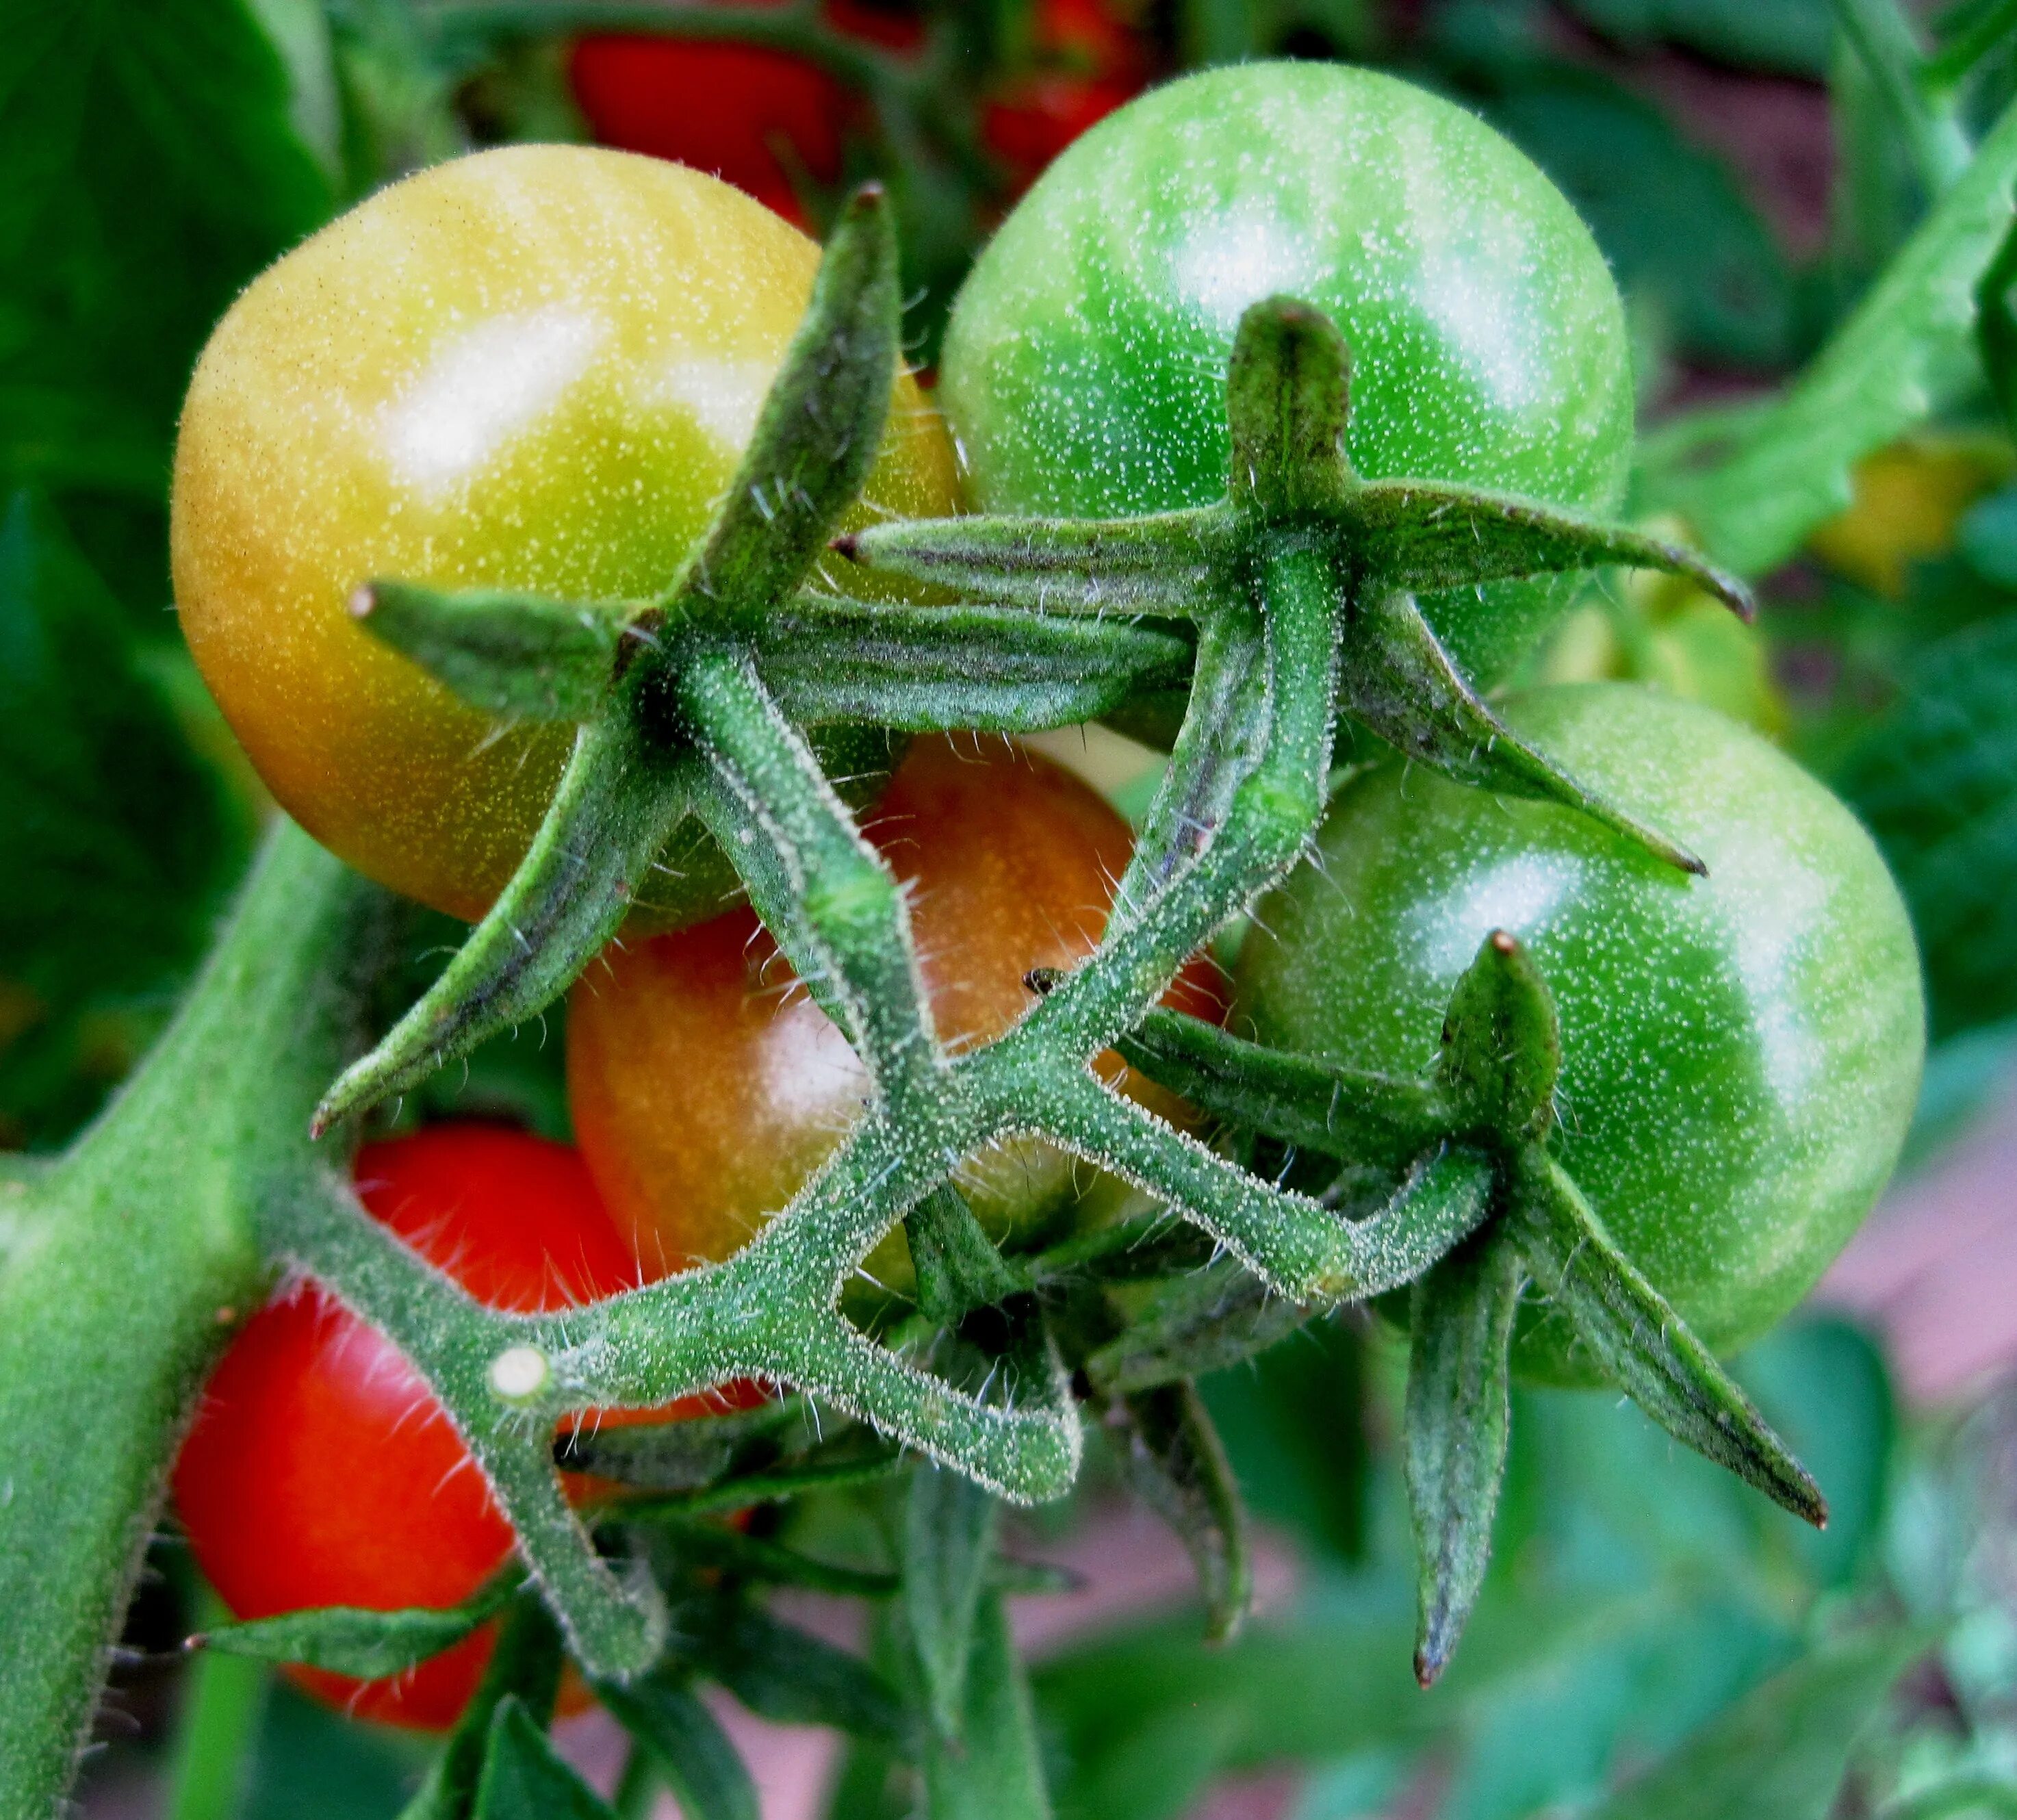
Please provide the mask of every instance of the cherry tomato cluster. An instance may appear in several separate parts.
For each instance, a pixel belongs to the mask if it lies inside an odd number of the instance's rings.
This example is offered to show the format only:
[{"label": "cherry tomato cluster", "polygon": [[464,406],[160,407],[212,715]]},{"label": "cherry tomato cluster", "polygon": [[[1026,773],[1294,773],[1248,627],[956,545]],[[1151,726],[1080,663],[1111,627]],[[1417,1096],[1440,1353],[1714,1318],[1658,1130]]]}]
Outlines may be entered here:
[{"label": "cherry tomato cluster", "polygon": [[[565,752],[553,729],[498,728],[353,625],[345,601],[371,576],[612,600],[648,594],[679,567],[742,448],[808,291],[816,250],[730,184],[789,215],[800,175],[830,182],[856,100],[810,65],[744,46],[601,38],[577,47],[574,80],[602,137],[722,174],[582,148],[512,148],[435,169],[378,194],[260,278],[219,327],[192,385],[176,461],[173,555],[183,624],[209,685],[283,805],[339,854],[396,890],[469,916],[481,913],[525,851]],[[1511,930],[1539,959],[1561,1006],[1562,1143],[1618,1241],[1712,1345],[1741,1344],[1791,1306],[1860,1219],[1894,1161],[1916,1088],[1922,1022],[1912,937],[1882,861],[1847,813],[1788,759],[1721,717],[1621,684],[1533,695],[1508,709],[1512,724],[1620,801],[1645,807],[1708,859],[1705,880],[1663,868],[1595,824],[1376,763],[1338,793],[1314,856],[1261,912],[1237,965],[1236,1025],[1275,1044],[1402,1076],[1428,1063],[1452,985],[1491,930]],[[1470,115],[1393,79],[1327,65],[1247,65],[1171,85],[1102,120],[1146,74],[1138,45],[1096,0],[1048,0],[1037,17],[1038,72],[990,104],[990,142],[1025,175],[1059,155],[980,258],[951,320],[940,395],[965,460],[965,501],[989,511],[1133,515],[1207,503],[1224,489],[1225,359],[1246,307],[1293,291],[1336,320],[1355,358],[1350,454],[1363,475],[1438,476],[1600,512],[1621,497],[1633,435],[1629,347],[1618,294],[1587,230],[1533,165]],[[574,989],[567,1065],[579,1154],[502,1131],[441,1128],[361,1150],[357,1187],[371,1213],[494,1306],[548,1308],[733,1253],[830,1154],[864,1103],[862,1067],[745,909],[614,946]],[[454,1432],[391,1346],[310,1286],[294,1286],[246,1327],[219,1367],[175,1482],[198,1559],[236,1611],[455,1603],[499,1569],[512,1540]],[[862,824],[904,884],[933,1017],[954,1048],[996,1037],[1028,1007],[1031,969],[1069,967],[1095,946],[1130,849],[1127,826],[1088,785],[1027,751],[929,738],[916,742]],[[970,1159],[962,1186],[998,1240],[1026,1245],[1073,1221],[1080,1186],[1062,1155],[1029,1143]],[[918,517],[957,509],[952,445],[933,406],[905,378],[862,512]],[[1532,646],[1561,591],[1516,581],[1425,603],[1460,668],[1496,680]],[[395,1686],[317,1688],[377,1717],[440,1724],[464,1703],[489,1643],[476,1638]],[[1583,1362],[1531,1310],[1519,1360],[1533,1374],[1575,1378]],[[836,1],[832,23],[900,50],[914,28],[903,16]],[[1218,1021],[1224,998],[1202,965],[1181,978],[1172,1002]],[[898,1293],[908,1269],[899,1233],[871,1269]],[[1166,1118],[1183,1108],[1131,1081]]]}]

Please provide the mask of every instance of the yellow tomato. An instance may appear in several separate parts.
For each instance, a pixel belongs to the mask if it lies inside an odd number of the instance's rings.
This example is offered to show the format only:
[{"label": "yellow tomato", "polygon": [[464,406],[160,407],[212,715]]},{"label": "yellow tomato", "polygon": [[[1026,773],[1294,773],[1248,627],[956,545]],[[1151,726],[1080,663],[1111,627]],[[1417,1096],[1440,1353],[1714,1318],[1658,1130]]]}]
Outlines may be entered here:
[{"label": "yellow tomato", "polygon": [[[671,164],[601,149],[532,145],[493,150],[431,168],[376,194],[273,265],[234,303],[200,357],[186,405],[175,459],[171,543],[177,601],[190,649],[229,722],[281,806],[345,861],[398,891],[469,919],[481,915],[516,866],[542,816],[572,738],[565,726],[501,727],[360,630],[346,610],[352,591],[374,576],[608,600],[648,596],[670,580],[729,482],[809,294],[819,249],[771,212],[716,179]],[[955,478],[950,446],[933,410],[904,376],[863,511],[927,516],[953,510]]]}]

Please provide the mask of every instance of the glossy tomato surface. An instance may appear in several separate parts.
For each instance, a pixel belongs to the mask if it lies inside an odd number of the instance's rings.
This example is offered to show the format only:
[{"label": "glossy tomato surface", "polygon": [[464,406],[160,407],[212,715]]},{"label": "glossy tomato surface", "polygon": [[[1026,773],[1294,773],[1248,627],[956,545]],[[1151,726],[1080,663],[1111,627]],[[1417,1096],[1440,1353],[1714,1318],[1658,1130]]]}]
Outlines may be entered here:
[{"label": "glossy tomato surface", "polygon": [[[784,1206],[859,1116],[866,1099],[866,1074],[845,1038],[806,993],[752,915],[746,912],[609,951],[574,987],[568,1021],[569,1098],[579,1142],[605,1198],[648,1266],[666,1271],[731,1255]],[[939,1034],[954,1049],[983,1043],[1005,1031],[1034,1001],[1023,980],[1032,967],[1072,966],[1095,946],[1132,843],[1128,825],[1092,789],[1047,758],[994,742],[974,748],[933,738],[916,742],[864,827],[911,891],[911,920]],[[1074,1188],[1071,1161],[1046,1145],[1013,1139],[970,1158],[960,1180],[980,1216],[998,1234],[1039,1229],[1070,1205]],[[1200,962],[1180,979],[1171,998],[1200,1016],[1221,1014],[1215,973]]]},{"label": "glossy tomato surface", "polygon": [[[662,162],[594,148],[529,145],[489,152],[436,167],[381,191],[271,267],[235,302],[204,350],[189,389],[176,453],[171,530],[176,600],[191,651],[226,717],[283,808],[342,858],[396,890],[465,917],[480,915],[515,866],[543,811],[572,737],[558,724],[501,728],[355,625],[346,603],[372,577],[517,588],[577,598],[637,598],[669,582],[729,481],[808,295],[819,249],[767,211],[717,180]],[[915,515],[949,510],[954,484],[949,449],[935,416],[905,377],[864,509]]]},{"label": "glossy tomato surface", "polygon": [[[1239,960],[1236,1017],[1271,1043],[1387,1071],[1415,1073],[1431,1064],[1452,990],[1487,933],[1503,927],[1528,945],[1558,1006],[1564,1049],[1553,1147],[1611,1233],[1709,1345],[1729,1350],[1759,1336],[1794,1305],[1853,1232],[1893,1168],[1916,1099],[1925,1038],[1918,959],[1903,904],[1874,847],[1843,805],[1776,748],[1709,710],[1626,684],[1586,684],[1538,692],[1505,704],[1510,723],[1582,779],[1692,847],[1708,865],[1705,879],[1680,875],[1563,808],[1503,799],[1395,764],[1356,778],[1339,793],[1320,832],[1316,857],[1264,905]],[[1559,1326],[1529,1304],[1516,1356],[1528,1374],[1571,1381],[1589,1375]]]},{"label": "glossy tomato surface", "polygon": [[[1054,164],[987,247],[958,298],[944,347],[940,393],[960,446],[975,509],[1100,517],[1206,504],[1225,493],[1229,451],[1224,394],[1227,362],[1242,312],[1267,296],[1289,293],[1320,306],[1340,324],[1353,355],[1351,454],[1365,475],[1437,478],[1516,493],[1589,512],[1609,512],[1622,497],[1632,439],[1633,389],[1622,304],[1600,253],[1569,204],[1522,153],[1461,108],[1387,75],[1335,64],[1272,63],[1216,69],[1156,89],[1097,125]],[[1526,651],[1561,594],[1550,585],[1502,583],[1428,602],[1431,618],[1468,673],[1489,682]]]},{"label": "glossy tomato surface", "polygon": [[[310,1284],[292,1290],[255,1314],[236,1336],[210,1381],[173,1474],[174,1498],[199,1565],[236,1616],[247,1620],[330,1604],[377,1609],[450,1606],[469,1597],[505,1562],[514,1545],[511,1529],[443,1409],[391,1341]],[[520,1312],[553,1309],[634,1287],[640,1273],[574,1149],[500,1128],[445,1125],[360,1149],[353,1172],[361,1199],[373,1216],[489,1306]],[[495,1641],[489,1627],[399,1677],[366,1684],[315,1669],[290,1670],[310,1691],[363,1717],[426,1729],[451,1725],[474,1690]]]}]

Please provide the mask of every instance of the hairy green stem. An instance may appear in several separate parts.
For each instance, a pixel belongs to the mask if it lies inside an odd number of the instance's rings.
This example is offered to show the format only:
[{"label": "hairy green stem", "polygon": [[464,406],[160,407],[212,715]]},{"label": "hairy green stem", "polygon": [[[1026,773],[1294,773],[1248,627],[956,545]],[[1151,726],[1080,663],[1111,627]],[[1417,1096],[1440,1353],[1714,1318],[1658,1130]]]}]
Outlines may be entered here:
[{"label": "hairy green stem", "polygon": [[332,1165],[309,1150],[305,1121],[327,1079],[356,1046],[355,956],[381,949],[370,937],[385,901],[290,824],[269,841],[225,937],[168,1031],[114,1101],[60,1163],[14,1190],[16,1237],[0,1264],[0,1425],[8,1436],[0,1494],[0,1820],[46,1820],[63,1797],[160,1500],[168,1459],[205,1370],[235,1324],[258,1302],[269,1276],[257,1238],[262,1209],[311,1191]]}]

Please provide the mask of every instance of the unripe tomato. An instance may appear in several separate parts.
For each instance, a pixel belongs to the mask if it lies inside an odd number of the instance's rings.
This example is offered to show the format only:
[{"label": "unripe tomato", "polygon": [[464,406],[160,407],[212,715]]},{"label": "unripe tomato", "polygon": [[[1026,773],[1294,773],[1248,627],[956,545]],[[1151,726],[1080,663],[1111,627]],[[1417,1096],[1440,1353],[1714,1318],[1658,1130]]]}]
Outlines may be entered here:
[{"label": "unripe tomato", "polygon": [[[1292,293],[1333,316],[1352,351],[1351,456],[1363,474],[1460,481],[1602,514],[1620,500],[1630,457],[1633,392],[1620,300],[1600,251],[1566,200],[1522,153],[1452,103],[1385,75],[1334,64],[1275,62],[1216,69],[1157,88],[1100,123],[1062,156],[1005,222],[958,294],[944,347],[940,393],[968,467],[969,500],[977,509],[1098,517],[1205,505],[1225,492],[1229,452],[1225,393],[1227,362],[1243,311],[1270,294]],[[1456,593],[1425,603],[1430,618],[1467,673],[1489,682],[1527,650],[1564,592],[1523,582]]]},{"label": "unripe tomato", "polygon": [[[292,1288],[255,1314],[236,1335],[212,1375],[173,1474],[174,1498],[197,1562],[236,1616],[248,1620],[332,1604],[375,1609],[452,1606],[473,1594],[510,1557],[514,1534],[446,1413],[391,1341],[308,1283]],[[615,1294],[639,1281],[639,1266],[604,1208],[577,1151],[498,1127],[443,1125],[360,1149],[353,1167],[359,1195],[370,1213],[480,1301],[500,1310],[549,1310]],[[398,1678],[366,1683],[305,1667],[288,1671],[302,1685],[331,1703],[374,1720],[430,1729],[451,1725],[476,1686],[495,1641],[488,1627]],[[695,1398],[654,1416],[664,1420],[710,1407]]]},{"label": "unripe tomato", "polygon": [[[1333,800],[1314,858],[1261,906],[1236,969],[1236,1006],[1264,1041],[1370,1069],[1413,1074],[1431,1063],[1452,988],[1491,930],[1506,929],[1529,948],[1560,1011],[1563,1057],[1552,1146],[1611,1234],[1707,1345],[1729,1350],[1758,1337],[1793,1306],[1855,1229],[1893,1167],[1916,1099],[1925,1037],[1918,959],[1903,905],[1875,847],[1845,807],[1781,751],[1710,710],[1631,685],[1594,684],[1543,690],[1504,704],[1508,723],[1584,781],[1694,848],[1708,862],[1707,878],[1687,877],[1566,809],[1497,797],[1395,764],[1355,778]],[[1524,1313],[1516,1359],[1528,1376],[1581,1381],[1591,1372],[1561,1326],[1532,1304]]]},{"label": "unripe tomato", "polygon": [[[524,854],[571,744],[567,726],[500,727],[360,629],[346,608],[354,589],[374,576],[609,600],[650,595],[670,580],[729,481],[809,294],[818,249],[773,215],[715,179],[665,163],[592,148],[525,145],[439,165],[379,192],[271,267],[239,298],[211,338],[192,380],[177,446],[171,531],[177,602],[192,652],[226,717],[283,808],[342,858],[395,890],[469,919],[481,915]],[[954,477],[936,416],[905,377],[864,511],[921,515],[951,509]]]},{"label": "unripe tomato", "polygon": [[[612,1213],[648,1265],[669,1270],[731,1255],[785,1205],[859,1117],[867,1097],[866,1074],[841,1032],[811,1001],[752,915],[745,911],[673,934],[613,947],[576,984],[568,1006],[568,1066],[571,1108],[582,1150]],[[982,1044],[1008,1028],[1034,1001],[1023,980],[1033,967],[1070,967],[1095,947],[1132,842],[1126,824],[1093,790],[1049,760],[1003,746],[962,752],[942,739],[915,742],[864,828],[910,890],[911,923],[937,1030],[954,1049]],[[977,1214],[996,1234],[1038,1229],[1070,1201],[1073,1162],[1049,1146],[1018,1139],[970,1159],[959,1179]],[[1196,962],[1173,989],[1172,1000],[1203,1016],[1223,1013],[1210,962]]]}]

